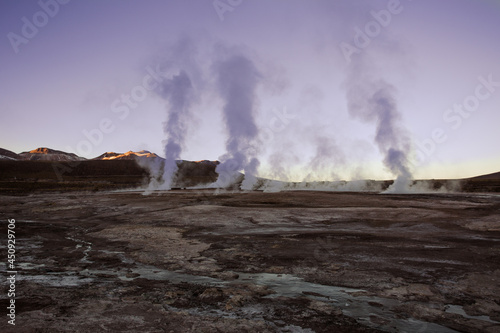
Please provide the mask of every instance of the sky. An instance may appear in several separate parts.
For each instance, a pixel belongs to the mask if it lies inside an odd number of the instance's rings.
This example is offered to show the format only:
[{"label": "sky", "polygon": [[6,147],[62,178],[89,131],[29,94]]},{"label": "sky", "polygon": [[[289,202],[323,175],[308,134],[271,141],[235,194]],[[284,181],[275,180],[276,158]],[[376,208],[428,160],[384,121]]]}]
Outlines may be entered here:
[{"label": "sky", "polygon": [[[122,152],[146,149],[165,157],[168,141],[179,149],[174,155],[186,160],[219,159],[235,155],[245,142],[252,149],[246,158],[257,175],[284,180],[393,179],[398,175],[388,161],[390,152],[397,148],[404,152],[407,166],[414,178],[460,178],[500,171],[500,1],[486,0],[387,0],[363,1],[341,0],[158,0],[136,1],[20,0],[0,2],[0,127],[0,146],[18,153],[42,147],[71,152],[90,159],[108,151]],[[390,101],[391,109],[378,112],[371,102],[383,91],[383,101]],[[189,82],[184,101],[175,98],[175,82]]]}]

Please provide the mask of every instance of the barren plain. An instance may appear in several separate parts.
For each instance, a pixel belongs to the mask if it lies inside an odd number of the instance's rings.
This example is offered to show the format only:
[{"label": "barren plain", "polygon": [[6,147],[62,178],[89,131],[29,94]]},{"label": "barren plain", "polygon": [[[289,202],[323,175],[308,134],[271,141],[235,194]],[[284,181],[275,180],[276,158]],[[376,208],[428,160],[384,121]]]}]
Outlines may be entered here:
[{"label": "barren plain", "polygon": [[[147,196],[135,191],[36,193],[25,196],[0,196],[1,220],[15,219],[18,276],[16,288],[17,309],[16,326],[1,329],[6,332],[357,332],[500,332],[500,196],[496,194],[412,194],[398,195],[304,191],[272,193],[254,192],[216,192],[212,190],[179,190],[153,193]],[[7,305],[7,293],[2,291],[2,309]],[[2,234],[6,235],[6,223],[2,223]],[[6,236],[0,242],[5,249]]]}]

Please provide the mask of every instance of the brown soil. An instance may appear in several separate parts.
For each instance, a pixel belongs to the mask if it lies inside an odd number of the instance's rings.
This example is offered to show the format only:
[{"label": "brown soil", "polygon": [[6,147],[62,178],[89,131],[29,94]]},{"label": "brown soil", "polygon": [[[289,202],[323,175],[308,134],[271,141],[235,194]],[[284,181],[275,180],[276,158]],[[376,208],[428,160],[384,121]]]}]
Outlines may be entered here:
[{"label": "brown soil", "polygon": [[[392,195],[359,193],[303,192],[262,193],[258,192],[215,193],[211,190],[158,192],[146,197],[139,192],[81,192],[32,194],[28,196],[0,196],[2,228],[0,243],[4,249],[7,242],[7,219],[15,219],[18,280],[16,284],[16,327],[7,326],[5,314],[1,332],[328,332],[360,332],[391,331],[388,318],[373,314],[367,317],[371,323],[348,316],[344,307],[330,302],[320,294],[305,291],[294,297],[271,297],[275,293],[271,287],[245,280],[240,277],[247,273],[289,274],[322,285],[361,289],[353,298],[377,297],[398,302],[395,310],[399,318],[437,324],[461,332],[500,332],[500,197],[496,195],[462,194]],[[229,282],[221,286],[200,282],[150,278],[137,273],[138,267],[152,267],[156,271],[170,270]],[[1,306],[4,310],[8,301],[6,288],[1,295]],[[450,305],[463,307],[465,315],[451,312]],[[370,306],[384,308],[378,301],[370,301]],[[433,331],[425,325],[420,332]]]}]

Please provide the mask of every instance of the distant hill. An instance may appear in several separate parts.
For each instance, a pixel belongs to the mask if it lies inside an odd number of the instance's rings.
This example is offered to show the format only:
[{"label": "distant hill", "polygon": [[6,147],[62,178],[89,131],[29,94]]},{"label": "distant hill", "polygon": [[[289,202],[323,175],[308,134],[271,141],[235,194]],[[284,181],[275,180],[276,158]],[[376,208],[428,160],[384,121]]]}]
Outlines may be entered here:
[{"label": "distant hill", "polygon": [[470,178],[468,179],[477,180],[500,180],[500,172],[495,172],[497,173],[494,173],[483,175],[478,176]]},{"label": "distant hill", "polygon": [[17,154],[11,151],[6,149],[0,148],[0,159],[14,160],[18,160],[22,158]]},{"label": "distant hill", "polygon": [[130,160],[138,158],[161,158],[156,154],[146,150],[142,150],[138,152],[129,151],[125,153],[107,152],[95,158],[92,159],[94,160]]},{"label": "distant hill", "polygon": [[[150,161],[161,166],[165,160],[157,155],[148,151],[120,153],[110,152],[105,153],[93,159],[88,160],[73,154],[44,147],[18,154],[5,149],[0,149],[0,193],[18,195],[41,191],[86,191],[109,190],[128,188],[136,188],[148,184],[151,177],[148,166]],[[219,162],[206,160],[196,161],[177,160],[178,171],[175,176],[173,187],[180,188],[212,183],[216,181],[218,176],[215,170]]]},{"label": "distant hill", "polygon": [[500,192],[500,171],[495,173],[487,174],[469,178],[461,180],[463,184],[461,189],[466,192]]},{"label": "distant hill", "polygon": [[44,147],[42,147],[27,152],[23,152],[19,154],[21,160],[40,161],[81,161],[86,158],[80,157],[73,153],[69,153]]}]

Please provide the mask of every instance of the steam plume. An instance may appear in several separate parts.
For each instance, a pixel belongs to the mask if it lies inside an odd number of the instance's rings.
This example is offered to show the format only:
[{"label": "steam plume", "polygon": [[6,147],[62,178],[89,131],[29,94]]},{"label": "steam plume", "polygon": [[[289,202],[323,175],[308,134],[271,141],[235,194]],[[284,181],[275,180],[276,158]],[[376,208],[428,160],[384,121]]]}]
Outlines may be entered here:
[{"label": "steam plume", "polygon": [[384,155],[384,164],[391,172],[397,176],[395,182],[386,192],[405,192],[408,188],[412,177],[409,167],[408,153],[410,149],[409,139],[405,131],[400,124],[400,120],[401,116],[398,110],[394,96],[396,91],[391,85],[382,80],[375,81],[356,72],[350,79],[350,85],[347,92],[348,106],[349,114],[354,117],[358,118],[365,122],[376,123],[376,129],[375,142],[380,150]]},{"label": "steam plume", "polygon": [[150,171],[152,178],[146,192],[156,189],[169,190],[175,181],[175,176],[178,169],[177,162],[181,157],[182,152],[188,131],[188,127],[193,121],[192,109],[197,99],[197,95],[196,91],[200,89],[200,84],[201,76],[197,59],[196,59],[196,50],[191,39],[185,37],[179,39],[174,45],[167,50],[167,54],[164,58],[163,63],[165,68],[162,72],[161,85],[155,90],[161,98],[166,101],[167,119],[163,124],[163,128],[166,138],[164,142],[164,148],[165,160],[162,164],[158,159],[152,163],[149,162],[146,166]]},{"label": "steam plume", "polygon": [[217,88],[224,101],[223,112],[223,117],[228,136],[226,143],[226,154],[221,157],[221,163],[217,167],[216,171],[219,175],[217,187],[226,187],[234,183],[240,175],[241,169],[246,173],[242,186],[249,189],[256,180],[255,176],[260,163],[257,157],[257,143],[258,129],[255,123],[256,97],[256,89],[261,77],[253,62],[247,57],[242,55],[232,55],[227,58],[215,64],[216,82]]},{"label": "steam plume", "polygon": [[168,136],[164,151],[166,158],[162,178],[163,180],[162,189],[171,189],[173,178],[178,168],[176,161],[180,158],[187,130],[188,122],[190,116],[190,110],[193,98],[192,96],[193,86],[190,79],[185,71],[180,71],[179,75],[175,75],[169,80],[163,82],[161,93],[170,103],[168,120],[164,124],[164,131]]}]

